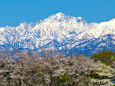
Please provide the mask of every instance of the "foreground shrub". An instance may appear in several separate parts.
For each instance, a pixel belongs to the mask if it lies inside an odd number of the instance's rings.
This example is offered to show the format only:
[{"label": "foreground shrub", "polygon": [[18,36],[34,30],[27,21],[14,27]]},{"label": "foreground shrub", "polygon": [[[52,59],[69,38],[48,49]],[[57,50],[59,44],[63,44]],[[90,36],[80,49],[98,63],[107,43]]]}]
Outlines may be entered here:
[{"label": "foreground shrub", "polygon": [[105,64],[108,65],[112,65],[112,64],[115,60],[115,52],[111,51],[101,51],[101,52],[93,54],[92,56],[91,54],[91,59],[94,59],[94,61],[100,61]]}]

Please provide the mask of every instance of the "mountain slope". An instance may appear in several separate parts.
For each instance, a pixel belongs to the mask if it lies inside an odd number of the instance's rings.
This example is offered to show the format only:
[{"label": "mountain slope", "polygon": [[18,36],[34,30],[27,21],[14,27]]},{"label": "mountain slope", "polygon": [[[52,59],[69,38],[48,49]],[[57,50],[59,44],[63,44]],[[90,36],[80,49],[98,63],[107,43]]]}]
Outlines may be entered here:
[{"label": "mountain slope", "polygon": [[[92,54],[93,53],[102,50],[115,50],[115,48],[110,46],[110,45],[114,46],[115,44],[114,39],[115,41],[115,36],[114,38],[115,32],[115,19],[113,19],[107,22],[95,23],[88,23],[81,19],[83,18],[79,17],[75,18],[77,17],[66,16],[62,13],[58,13],[55,15],[53,15],[44,20],[39,22],[40,23],[30,23],[32,24],[23,23],[16,27],[8,27],[10,26],[0,28],[0,45],[1,45],[0,49],[8,49],[6,50],[13,48],[13,49],[18,48],[34,50],[39,49],[43,49],[52,48],[65,53],[70,54],[74,53],[90,55],[88,53]],[[101,39],[105,39],[105,41],[103,40]]]}]

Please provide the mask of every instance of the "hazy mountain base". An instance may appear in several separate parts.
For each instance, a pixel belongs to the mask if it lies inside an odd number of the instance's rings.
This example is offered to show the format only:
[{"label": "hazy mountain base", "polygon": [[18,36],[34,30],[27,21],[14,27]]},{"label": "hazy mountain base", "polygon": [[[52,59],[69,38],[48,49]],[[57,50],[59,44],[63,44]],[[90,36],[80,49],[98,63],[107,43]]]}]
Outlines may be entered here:
[{"label": "hazy mountain base", "polygon": [[7,53],[5,52],[1,52],[0,55],[1,56],[0,61],[0,86],[114,86],[115,84],[111,82],[114,81],[115,77],[115,68],[110,67],[112,66],[107,66],[99,61],[97,62],[95,62],[91,59],[87,58],[84,56],[83,55],[79,56],[65,56],[65,55],[60,53],[58,54],[53,55],[53,54],[49,57],[47,54],[42,57],[42,58],[39,56],[34,52],[29,52],[25,50],[23,51],[16,51],[15,53],[11,52]]}]

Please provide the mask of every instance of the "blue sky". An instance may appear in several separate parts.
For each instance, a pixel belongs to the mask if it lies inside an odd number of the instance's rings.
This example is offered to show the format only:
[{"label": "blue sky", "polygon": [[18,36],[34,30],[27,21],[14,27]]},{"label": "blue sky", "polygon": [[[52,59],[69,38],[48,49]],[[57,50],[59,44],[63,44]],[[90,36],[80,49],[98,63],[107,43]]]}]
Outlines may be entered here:
[{"label": "blue sky", "polygon": [[0,28],[2,25],[2,27],[7,25],[10,26],[16,26],[23,22],[28,22],[28,23],[32,22],[36,22],[40,20],[42,20],[53,14],[55,14],[59,12],[61,12],[67,15],[78,17],[80,16],[85,20],[89,22],[99,22],[111,20],[113,18],[115,18],[115,0],[0,0]]}]

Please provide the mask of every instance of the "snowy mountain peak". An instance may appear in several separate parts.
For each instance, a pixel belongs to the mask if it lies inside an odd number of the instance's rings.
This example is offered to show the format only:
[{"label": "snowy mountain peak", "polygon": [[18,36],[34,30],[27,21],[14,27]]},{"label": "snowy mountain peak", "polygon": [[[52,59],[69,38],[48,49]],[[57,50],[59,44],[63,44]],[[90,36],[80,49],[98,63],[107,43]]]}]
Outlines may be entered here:
[{"label": "snowy mountain peak", "polygon": [[[68,51],[71,55],[71,53],[75,52],[75,50],[80,51],[79,54],[86,52],[84,50],[88,51],[88,49],[90,54],[91,53],[89,49],[91,49],[91,51],[95,51],[92,49],[100,49],[99,45],[98,47],[97,48],[90,44],[93,44],[98,45],[98,44],[103,45],[101,44],[102,42],[102,36],[104,40],[105,39],[108,39],[112,41],[112,42],[110,43],[115,44],[115,36],[108,35],[110,36],[106,37],[105,35],[109,34],[115,35],[115,19],[113,19],[107,22],[95,23],[88,23],[83,21],[81,17],[77,17],[67,16],[60,12],[56,14],[49,17],[43,21],[39,23],[31,23],[29,24],[25,23],[21,23],[19,26],[15,27],[8,27],[0,28],[0,49],[2,45],[3,46],[6,48],[24,48],[32,50],[37,49],[42,49],[53,48],[57,50],[58,51],[63,51],[67,53]],[[104,41],[103,43],[106,44],[108,44],[108,42],[106,43],[107,42],[103,40]]]},{"label": "snowy mountain peak", "polygon": [[66,16],[62,13],[60,12],[55,15],[55,16],[59,18]]},{"label": "snowy mountain peak", "polygon": [[49,22],[54,21],[62,21],[68,17],[64,15],[64,14],[60,12],[56,14],[51,16],[44,20],[47,21],[51,21]]}]

